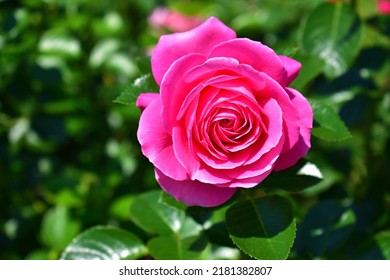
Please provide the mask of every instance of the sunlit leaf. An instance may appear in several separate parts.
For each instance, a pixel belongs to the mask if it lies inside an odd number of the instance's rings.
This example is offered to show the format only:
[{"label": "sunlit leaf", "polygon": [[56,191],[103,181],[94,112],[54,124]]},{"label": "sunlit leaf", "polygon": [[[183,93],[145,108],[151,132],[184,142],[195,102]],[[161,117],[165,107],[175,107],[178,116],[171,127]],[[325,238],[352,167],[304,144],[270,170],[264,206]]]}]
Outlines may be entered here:
[{"label": "sunlit leaf", "polygon": [[314,126],[312,130],[312,134],[317,137],[327,141],[341,141],[346,140],[352,137],[352,136],[348,129],[335,110],[331,107],[319,101],[310,100],[311,105],[314,115],[314,119],[320,126]]},{"label": "sunlit leaf", "polygon": [[141,195],[136,198],[130,209],[131,220],[144,230],[150,233],[157,233],[161,235],[174,235],[178,234],[181,236],[190,236],[194,233],[198,233],[201,228],[192,218],[186,216],[186,212],[160,202],[161,192],[159,191],[152,191]]},{"label": "sunlit leaf", "polygon": [[353,60],[359,52],[363,37],[363,28],[361,23],[358,18],[354,13],[351,6],[339,2],[335,4],[325,3],[311,12],[305,23],[301,32],[301,44],[304,50],[309,54],[320,57],[325,63],[324,71],[326,75],[333,78],[340,75],[346,71]]},{"label": "sunlit leaf", "polygon": [[161,195],[160,201],[165,204],[172,207],[179,209],[177,210],[185,211],[188,207],[187,205],[183,203],[178,201],[167,193],[168,192],[162,192]]},{"label": "sunlit leaf", "polygon": [[100,67],[104,63],[114,54],[118,52],[120,48],[120,41],[116,39],[107,39],[100,41],[95,45],[90,54],[89,60],[89,64],[94,68]]},{"label": "sunlit leaf", "polygon": [[125,231],[117,228],[105,226],[97,226],[84,232],[75,238],[62,254],[61,259],[68,260],[108,260],[131,259],[136,259],[146,254],[145,246],[139,238],[130,232]]},{"label": "sunlit leaf", "polygon": [[67,34],[52,31],[44,34],[41,39],[39,43],[38,47],[41,52],[60,56],[72,58],[78,58],[81,54],[81,47],[80,43],[78,39]]},{"label": "sunlit leaf", "polygon": [[139,95],[142,93],[158,92],[159,90],[157,85],[154,80],[154,79],[151,74],[147,74],[143,76],[138,78],[132,83],[127,86],[114,101],[114,102],[119,103],[126,105],[130,105],[135,103]]},{"label": "sunlit leaf", "polygon": [[137,68],[135,64],[129,56],[123,53],[116,53],[111,56],[106,62],[107,68],[112,69],[117,72],[129,77],[133,76],[136,74]]}]

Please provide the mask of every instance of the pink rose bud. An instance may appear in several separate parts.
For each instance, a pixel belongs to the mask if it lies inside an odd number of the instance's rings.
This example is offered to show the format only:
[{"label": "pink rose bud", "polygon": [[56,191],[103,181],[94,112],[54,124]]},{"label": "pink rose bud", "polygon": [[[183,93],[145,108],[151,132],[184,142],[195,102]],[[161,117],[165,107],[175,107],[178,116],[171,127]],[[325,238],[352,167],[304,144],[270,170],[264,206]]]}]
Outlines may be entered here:
[{"label": "pink rose bud", "polygon": [[256,186],[272,172],[284,169],[293,165],[309,151],[313,116],[310,105],[303,95],[296,90],[288,87],[297,76],[302,64],[293,59],[278,55],[270,48],[261,43],[247,39],[237,38],[235,32],[216,18],[211,17],[201,25],[187,32],[165,35],[160,38],[152,54],[152,71],[155,79],[160,88],[160,94],[147,93],[139,95],[137,103],[142,110],[137,135],[143,153],[155,167],[156,178],[162,188],[178,200],[192,206],[214,207],[225,202],[240,188],[251,188]]},{"label": "pink rose bud", "polygon": [[390,1],[388,0],[379,0],[379,2],[377,2],[377,5],[379,14],[384,14],[382,15],[390,14]]},{"label": "pink rose bud", "polygon": [[200,18],[188,16],[182,14],[166,8],[156,8],[149,17],[149,23],[153,26],[157,28],[165,28],[170,30],[174,32],[181,32],[189,30],[201,24],[202,20]]}]

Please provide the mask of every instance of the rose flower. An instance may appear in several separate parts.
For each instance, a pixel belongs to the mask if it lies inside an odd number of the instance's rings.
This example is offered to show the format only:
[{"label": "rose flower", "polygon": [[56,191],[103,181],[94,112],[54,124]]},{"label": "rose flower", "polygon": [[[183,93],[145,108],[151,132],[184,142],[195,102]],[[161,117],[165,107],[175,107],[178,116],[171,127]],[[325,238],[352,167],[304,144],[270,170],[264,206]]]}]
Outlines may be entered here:
[{"label": "rose flower", "polygon": [[272,172],[284,169],[293,165],[308,152],[310,145],[310,135],[313,117],[311,108],[307,100],[297,91],[287,86],[297,77],[301,66],[299,62],[287,57],[277,55],[273,50],[259,42],[247,39],[237,38],[234,31],[212,16],[201,25],[189,31],[161,36],[151,58],[153,76],[160,87],[160,93],[143,93],[138,97],[137,106],[143,110],[140,120],[137,136],[143,153],[155,167],[156,179],[163,189],[178,200],[192,206],[214,207],[225,202],[240,188],[251,188],[256,186]]}]

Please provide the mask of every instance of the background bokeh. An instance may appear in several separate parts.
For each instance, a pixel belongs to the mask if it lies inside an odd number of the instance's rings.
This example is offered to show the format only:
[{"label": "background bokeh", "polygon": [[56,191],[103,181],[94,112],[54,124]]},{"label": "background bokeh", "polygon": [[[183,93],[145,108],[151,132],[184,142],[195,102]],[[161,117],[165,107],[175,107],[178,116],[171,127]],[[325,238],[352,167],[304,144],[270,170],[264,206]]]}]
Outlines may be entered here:
[{"label": "background bokeh", "polygon": [[[155,181],[152,167],[142,155],[136,137],[140,111],[133,105],[128,106],[112,102],[128,84],[150,70],[147,58],[160,35],[174,31],[174,26],[159,26],[147,19],[157,7],[166,7],[201,21],[213,14],[237,32],[238,37],[246,37],[263,42],[283,54],[290,55],[303,62],[303,74],[293,85],[306,96],[323,101],[338,112],[353,136],[345,141],[326,141],[313,136],[312,149],[306,159],[316,164],[323,175],[323,181],[304,191],[287,195],[293,202],[298,226],[297,237],[290,255],[291,259],[377,259],[390,258],[390,16],[380,14],[373,0],[348,1],[364,25],[364,35],[359,46],[353,46],[346,52],[355,53],[348,64],[338,72],[323,70],[323,60],[306,54],[301,46],[306,18],[325,0],[241,0],[237,1],[133,0],[0,0],[0,259],[58,259],[66,246],[81,232],[96,225],[111,225],[133,231],[145,241],[149,237],[131,221],[128,209],[135,195],[159,188]],[[236,259],[247,257],[225,242],[222,248],[231,248],[230,252],[218,257]],[[208,213],[192,211],[191,215],[199,220]],[[224,235],[223,228],[217,234]]]}]

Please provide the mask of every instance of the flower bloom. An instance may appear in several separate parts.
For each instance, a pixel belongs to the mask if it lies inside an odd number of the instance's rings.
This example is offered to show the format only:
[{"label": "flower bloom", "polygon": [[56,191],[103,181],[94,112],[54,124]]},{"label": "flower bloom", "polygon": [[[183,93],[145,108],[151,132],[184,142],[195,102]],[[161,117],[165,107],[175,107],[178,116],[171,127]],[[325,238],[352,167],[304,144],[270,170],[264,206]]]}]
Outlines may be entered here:
[{"label": "flower bloom", "polygon": [[157,28],[165,28],[170,30],[174,32],[181,32],[189,30],[201,24],[202,20],[200,18],[196,17],[187,16],[172,10],[165,8],[160,8],[155,9],[149,17],[148,20],[151,25]]},{"label": "flower bloom", "polygon": [[287,57],[277,55],[273,50],[259,42],[237,38],[234,31],[212,16],[201,25],[189,31],[162,36],[153,52],[151,61],[153,75],[160,88],[160,94],[152,93],[143,93],[138,97],[137,106],[143,110],[140,120],[137,134],[143,154],[154,164],[156,178],[162,188],[178,200],[192,206],[210,207],[220,205],[229,199],[238,188],[252,188],[266,178],[270,173],[290,167],[306,154],[310,147],[310,135],[313,117],[311,108],[307,100],[297,91],[287,86],[297,77],[301,66],[299,62]]},{"label": "flower bloom", "polygon": [[379,0],[379,2],[377,4],[378,9],[379,13],[379,14],[383,14],[384,15],[386,14],[390,14],[390,1],[388,0]]}]

